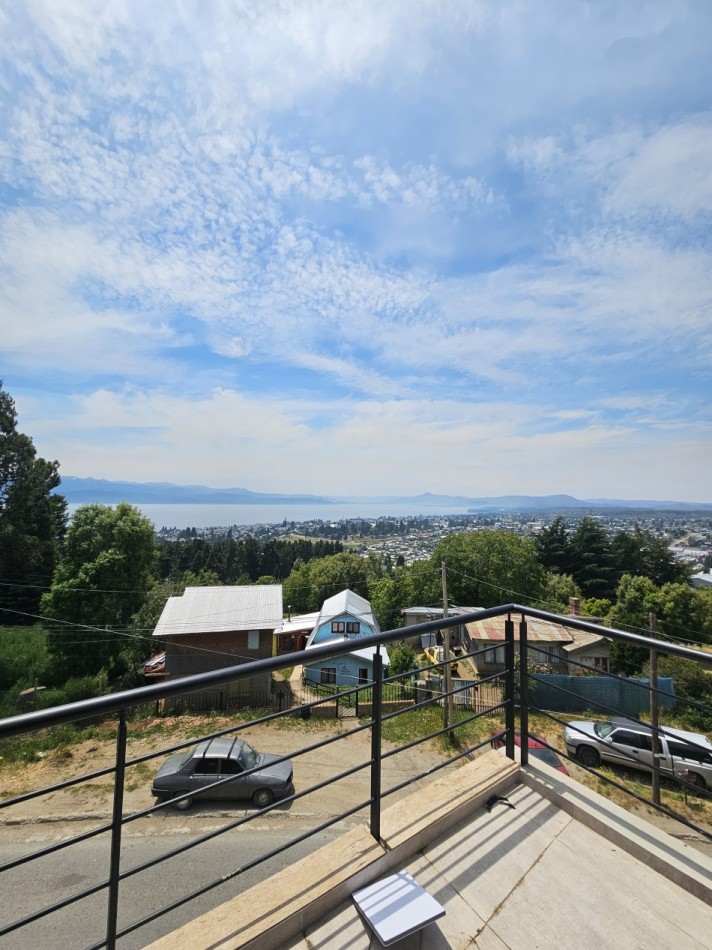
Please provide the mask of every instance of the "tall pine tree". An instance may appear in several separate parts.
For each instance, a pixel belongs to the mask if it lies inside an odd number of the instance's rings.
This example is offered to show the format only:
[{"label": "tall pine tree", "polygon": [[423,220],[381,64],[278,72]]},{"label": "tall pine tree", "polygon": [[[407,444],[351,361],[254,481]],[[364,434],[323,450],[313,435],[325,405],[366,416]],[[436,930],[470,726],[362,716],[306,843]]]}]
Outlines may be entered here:
[{"label": "tall pine tree", "polygon": [[59,545],[66,529],[67,507],[64,497],[53,492],[60,484],[59,463],[38,457],[32,439],[17,430],[17,415],[14,401],[4,389],[0,380],[0,622],[9,625],[34,623],[43,589],[50,585],[58,554]]}]

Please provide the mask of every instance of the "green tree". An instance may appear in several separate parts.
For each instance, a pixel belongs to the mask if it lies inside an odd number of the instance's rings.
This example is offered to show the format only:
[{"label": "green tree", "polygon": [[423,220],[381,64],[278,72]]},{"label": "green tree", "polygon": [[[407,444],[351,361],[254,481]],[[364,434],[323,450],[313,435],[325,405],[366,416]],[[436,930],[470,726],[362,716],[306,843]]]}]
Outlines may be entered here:
[{"label": "green tree", "polygon": [[408,581],[412,594],[401,606],[403,608],[415,605],[422,606],[435,605],[442,606],[442,576],[441,565],[431,560],[421,560],[415,562],[407,568]]},{"label": "green tree", "polygon": [[283,585],[283,600],[295,611],[318,611],[326,599],[347,588],[367,599],[369,595],[369,583],[374,577],[374,568],[371,562],[354,554],[343,553],[316,559],[295,566]]},{"label": "green tree", "polygon": [[610,544],[619,577],[624,574],[641,575],[649,578],[658,586],[668,583],[688,583],[690,573],[689,568],[675,556],[664,539],[655,537],[652,533],[636,524],[632,532],[620,531]]},{"label": "green tree", "polygon": [[32,627],[22,626],[0,627],[0,693],[15,687],[22,689],[33,686],[35,682],[44,685],[45,677],[50,665],[50,659],[47,649],[47,634],[40,624]]},{"label": "green tree", "polygon": [[697,590],[685,584],[673,583],[665,583],[659,589],[654,602],[658,633],[674,639],[681,639],[696,642],[711,642],[709,601]]},{"label": "green tree", "polygon": [[414,594],[412,580],[412,573],[405,567],[397,567],[391,575],[386,575],[372,581],[369,587],[369,598],[374,614],[382,631],[394,629],[402,625],[401,610],[414,603]]},{"label": "green tree", "polygon": [[584,517],[578,524],[570,539],[571,561],[572,568],[570,572],[579,586],[584,597],[599,597],[611,599],[615,593],[617,576],[615,560],[607,533],[599,523],[590,517]]},{"label": "green tree", "polygon": [[[616,603],[611,613],[611,623],[613,627],[645,635],[649,633],[650,613],[656,611],[658,590],[648,577],[624,575],[619,584],[616,594]],[[649,654],[647,649],[619,641],[613,641],[611,645],[612,668],[614,672],[629,676],[640,672]]]},{"label": "green tree", "polygon": [[581,601],[581,613],[583,616],[605,620],[609,617],[612,609],[612,605],[611,601],[605,598],[588,598]]},{"label": "green tree", "polygon": [[658,676],[673,678],[677,700],[676,713],[680,715],[685,725],[690,729],[708,731],[712,730],[712,678],[699,663],[681,658],[660,656],[658,663]]},{"label": "green tree", "polygon": [[413,646],[406,641],[399,641],[388,646],[389,659],[388,676],[394,676],[409,674],[418,670],[417,655]]},{"label": "green tree", "polygon": [[3,389],[0,380],[0,610],[5,611],[3,618],[14,624],[30,624],[36,621],[42,589],[48,587],[55,567],[59,545],[66,529],[67,507],[64,497],[54,492],[60,483],[58,463],[38,457],[32,439],[17,431],[17,418],[14,401]]},{"label": "green tree", "polygon": [[114,508],[93,504],[78,508],[70,525],[50,590],[41,599],[42,614],[59,622],[50,630],[50,649],[60,674],[73,675],[92,674],[110,666],[124,647],[125,637],[121,635],[143,603],[150,586],[155,553],[153,524],[139,510],[123,502]]},{"label": "green tree", "polygon": [[476,607],[490,607],[509,602],[528,604],[541,601],[545,592],[546,576],[533,541],[504,531],[485,530],[450,535],[438,542],[431,559],[433,569],[444,562],[447,569],[447,581],[449,600],[454,604]]},{"label": "green tree", "polygon": [[570,598],[581,598],[581,592],[571,575],[567,575],[548,573],[546,579],[544,601],[546,609],[559,613],[569,613]]},{"label": "green tree", "polygon": [[547,571],[561,575],[570,575],[572,568],[572,555],[570,542],[563,517],[557,517],[552,523],[543,529],[535,538],[535,545],[541,562]]}]

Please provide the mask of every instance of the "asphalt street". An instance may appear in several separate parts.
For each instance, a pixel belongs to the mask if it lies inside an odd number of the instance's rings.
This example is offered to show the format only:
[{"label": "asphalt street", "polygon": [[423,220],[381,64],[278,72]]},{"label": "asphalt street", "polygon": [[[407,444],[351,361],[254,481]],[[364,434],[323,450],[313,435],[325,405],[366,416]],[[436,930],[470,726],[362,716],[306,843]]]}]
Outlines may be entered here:
[{"label": "asphalt street", "polygon": [[[120,883],[119,928],[129,926],[201,887],[229,875],[227,880],[193,900],[120,939],[120,950],[135,950],[227,900],[327,843],[341,832],[336,830],[325,831],[292,848],[286,848],[294,834],[294,827],[279,826],[228,832],[146,871],[135,874]],[[108,879],[109,845],[106,834],[13,870],[4,884],[0,912],[1,926]],[[107,890],[101,891],[0,939],[2,950],[76,950],[90,947],[104,938],[107,912]],[[183,820],[181,831],[155,835],[137,834],[123,838],[122,868],[130,869],[179,848],[206,829],[200,819],[192,824]],[[0,860],[2,864],[50,844],[45,833],[39,840],[29,828],[27,841],[9,840],[4,834],[0,842]],[[282,848],[286,849],[256,868],[233,877],[233,872],[263,854]]]}]

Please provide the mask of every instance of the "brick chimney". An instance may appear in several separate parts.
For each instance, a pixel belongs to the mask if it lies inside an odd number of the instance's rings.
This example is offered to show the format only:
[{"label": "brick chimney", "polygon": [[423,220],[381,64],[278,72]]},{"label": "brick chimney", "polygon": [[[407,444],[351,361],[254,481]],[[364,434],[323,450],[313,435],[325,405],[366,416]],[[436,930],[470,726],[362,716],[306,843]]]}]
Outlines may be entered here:
[{"label": "brick chimney", "polygon": [[575,616],[580,616],[580,598],[576,597],[569,597],[569,605],[570,615]]}]

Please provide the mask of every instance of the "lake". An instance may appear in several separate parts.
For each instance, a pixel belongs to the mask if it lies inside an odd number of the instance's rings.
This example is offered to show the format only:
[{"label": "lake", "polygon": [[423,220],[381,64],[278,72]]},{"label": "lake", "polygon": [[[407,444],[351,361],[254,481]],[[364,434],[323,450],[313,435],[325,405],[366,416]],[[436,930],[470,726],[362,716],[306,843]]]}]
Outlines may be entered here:
[{"label": "lake", "polygon": [[[252,525],[279,524],[285,521],[304,522],[313,520],[334,521],[359,518],[400,517],[461,515],[468,513],[466,508],[447,508],[439,506],[384,504],[363,502],[347,504],[277,505],[135,504],[138,509],[153,522],[156,528],[192,528],[201,529],[234,525]],[[68,507],[70,517],[79,505],[71,503]]]}]

